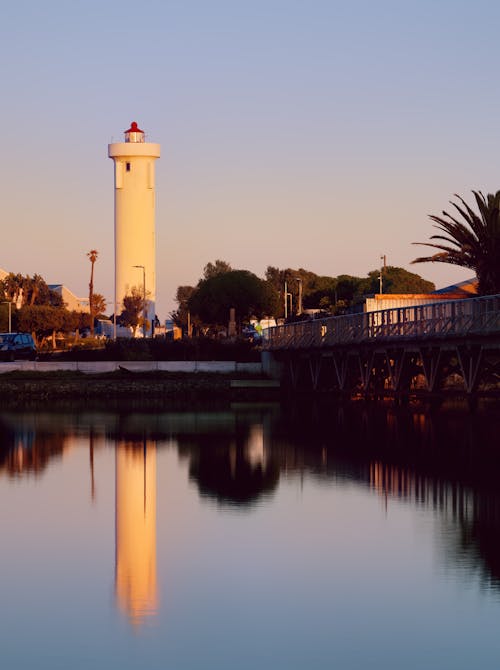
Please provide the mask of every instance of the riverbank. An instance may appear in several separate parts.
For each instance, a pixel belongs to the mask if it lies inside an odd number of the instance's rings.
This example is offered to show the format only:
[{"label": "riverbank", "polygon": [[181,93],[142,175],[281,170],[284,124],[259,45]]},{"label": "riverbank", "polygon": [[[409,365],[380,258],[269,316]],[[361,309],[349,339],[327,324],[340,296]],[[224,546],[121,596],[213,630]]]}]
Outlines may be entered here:
[{"label": "riverbank", "polygon": [[135,371],[123,364],[118,370],[112,372],[96,373],[77,371],[56,371],[42,372],[31,370],[11,371],[0,375],[0,396],[2,406],[18,406],[32,401],[77,400],[144,399],[195,401],[217,398],[229,400],[255,400],[274,399],[280,396],[280,384],[261,375],[242,372],[229,374],[206,372],[195,372]]}]

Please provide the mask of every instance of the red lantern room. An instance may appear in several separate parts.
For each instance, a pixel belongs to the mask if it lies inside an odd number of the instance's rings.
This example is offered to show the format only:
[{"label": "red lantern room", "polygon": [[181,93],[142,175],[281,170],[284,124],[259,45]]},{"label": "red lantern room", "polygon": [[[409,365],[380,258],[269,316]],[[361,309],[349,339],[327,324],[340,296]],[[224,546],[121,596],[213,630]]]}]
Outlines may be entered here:
[{"label": "red lantern room", "polygon": [[130,128],[125,131],[125,143],[145,143],[145,136],[144,132],[140,129],[135,121],[133,121]]}]

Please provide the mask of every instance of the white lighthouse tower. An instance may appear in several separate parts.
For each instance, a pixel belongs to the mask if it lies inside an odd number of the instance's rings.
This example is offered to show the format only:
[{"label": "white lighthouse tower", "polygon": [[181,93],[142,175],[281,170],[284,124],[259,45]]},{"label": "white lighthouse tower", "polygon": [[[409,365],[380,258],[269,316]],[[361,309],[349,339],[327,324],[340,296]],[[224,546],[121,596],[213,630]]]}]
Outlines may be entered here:
[{"label": "white lighthouse tower", "polygon": [[155,160],[160,157],[160,144],[145,142],[145,134],[133,121],[130,128],[125,133],[125,142],[108,144],[108,155],[114,161],[115,175],[115,307],[117,315],[122,311],[124,297],[131,294],[132,288],[136,287],[145,297],[144,315],[145,319],[144,334],[152,334],[155,315],[156,283],[155,236]]}]

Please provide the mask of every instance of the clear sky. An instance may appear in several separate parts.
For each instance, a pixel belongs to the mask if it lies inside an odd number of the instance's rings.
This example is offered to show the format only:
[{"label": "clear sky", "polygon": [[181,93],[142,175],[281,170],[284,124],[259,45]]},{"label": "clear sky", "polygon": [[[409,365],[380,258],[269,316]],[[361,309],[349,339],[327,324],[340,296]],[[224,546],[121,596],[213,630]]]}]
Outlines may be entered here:
[{"label": "clear sky", "polygon": [[131,120],[136,120],[152,141],[162,143],[162,157],[157,164],[157,311],[162,320],[173,307],[177,285],[196,283],[206,262],[220,258],[263,277],[267,265],[298,267],[333,276],[342,273],[364,276],[386,253],[388,263],[416,271],[441,286],[470,277],[468,271],[444,265],[409,265],[422,250],[410,243],[427,240],[433,229],[427,214],[441,212],[455,192],[469,197],[471,189],[498,190],[500,89],[498,82],[500,5],[492,0],[349,0],[144,0],[135,3],[128,0],[18,0],[2,5],[0,48],[2,67],[2,147],[0,169],[2,196],[0,268],[25,274],[39,273],[50,283],[64,283],[79,296],[87,295],[90,267],[85,253],[95,247],[100,254],[95,271],[95,290],[111,300],[113,292],[113,171],[106,144],[121,140]]}]

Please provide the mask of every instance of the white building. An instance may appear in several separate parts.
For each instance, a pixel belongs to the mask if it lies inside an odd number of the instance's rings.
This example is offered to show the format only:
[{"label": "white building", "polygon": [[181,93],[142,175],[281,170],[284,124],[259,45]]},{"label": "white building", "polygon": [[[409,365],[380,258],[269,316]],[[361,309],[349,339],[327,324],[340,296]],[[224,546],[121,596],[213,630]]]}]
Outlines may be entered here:
[{"label": "white building", "polygon": [[151,335],[155,316],[156,283],[155,224],[155,162],[160,156],[160,144],[145,143],[145,134],[133,121],[131,126],[125,133],[125,141],[108,145],[108,155],[114,161],[115,227],[115,298],[117,313],[121,311],[124,297],[131,294],[134,287],[146,296],[147,334]]},{"label": "white building", "polygon": [[49,289],[61,295],[64,304],[69,311],[89,312],[89,298],[79,298],[74,294],[65,286],[61,284],[48,284]]}]

